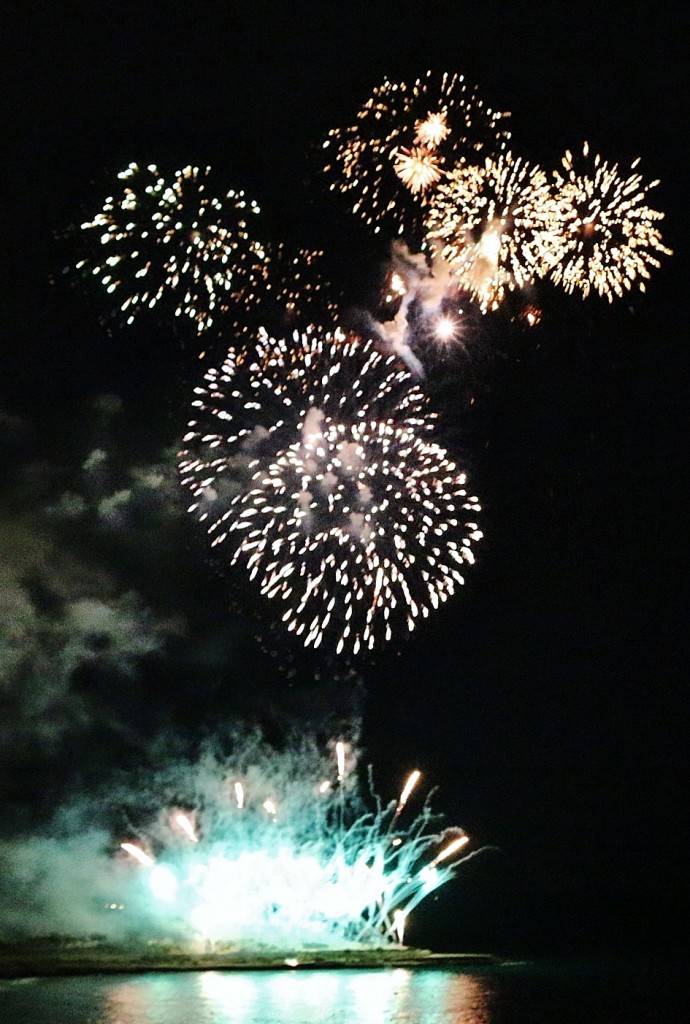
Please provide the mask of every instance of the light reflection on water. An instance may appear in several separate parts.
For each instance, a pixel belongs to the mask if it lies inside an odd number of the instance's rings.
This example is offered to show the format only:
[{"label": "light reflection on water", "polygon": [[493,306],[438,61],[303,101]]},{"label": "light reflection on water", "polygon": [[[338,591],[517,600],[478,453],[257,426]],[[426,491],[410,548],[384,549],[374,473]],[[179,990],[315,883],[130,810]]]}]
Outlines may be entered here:
[{"label": "light reflection on water", "polygon": [[410,971],[402,968],[393,970],[281,971],[179,973],[118,977],[36,979],[31,985],[3,984],[0,989],[0,1019],[25,1024],[171,1024],[442,1024],[491,1024],[492,985],[487,978],[438,969]]}]

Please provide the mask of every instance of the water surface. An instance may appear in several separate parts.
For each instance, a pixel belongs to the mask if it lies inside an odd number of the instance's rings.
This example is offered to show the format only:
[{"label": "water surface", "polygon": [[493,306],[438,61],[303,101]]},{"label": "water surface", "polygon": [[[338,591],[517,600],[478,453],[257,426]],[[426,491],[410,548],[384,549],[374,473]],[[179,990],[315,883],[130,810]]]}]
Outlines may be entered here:
[{"label": "water surface", "polygon": [[653,1024],[687,1024],[690,1012],[681,999],[682,974],[671,966],[644,969],[632,966],[511,964],[487,969],[425,968],[202,972],[31,979],[0,983],[0,1020],[7,1024]]}]

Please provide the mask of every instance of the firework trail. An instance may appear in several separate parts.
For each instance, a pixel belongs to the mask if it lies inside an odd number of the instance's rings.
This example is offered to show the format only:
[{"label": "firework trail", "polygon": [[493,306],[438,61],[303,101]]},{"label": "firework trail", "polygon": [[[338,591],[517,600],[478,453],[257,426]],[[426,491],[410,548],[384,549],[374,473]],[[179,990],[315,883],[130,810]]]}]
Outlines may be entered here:
[{"label": "firework trail", "polygon": [[546,272],[547,258],[560,227],[559,206],[550,189],[546,174],[537,167],[507,153],[497,159],[487,158],[482,167],[457,167],[437,189],[427,215],[428,239],[442,260],[448,264],[459,288],[477,302],[483,312],[497,309],[509,290],[526,287]]},{"label": "firework trail", "polygon": [[470,544],[481,537],[476,520],[479,503],[466,489],[466,479],[440,446],[427,438],[435,423],[422,392],[393,356],[382,356],[370,341],[337,332],[333,335],[314,329],[285,342],[261,335],[254,352],[230,350],[222,368],[209,370],[193,404],[196,411],[180,457],[181,480],[195,498],[189,510],[206,523],[213,545],[229,544],[231,564],[243,565],[263,596],[282,604],[281,620],[306,646],[356,654],[390,640],[398,630],[413,629],[418,619],[447,599],[463,581],[463,568],[474,560]]},{"label": "firework trail", "polygon": [[260,209],[241,192],[230,191],[221,199],[206,194],[206,180],[210,169],[187,166],[167,181],[153,164],[143,169],[133,162],[118,177],[122,183],[122,194],[107,198],[101,212],[81,225],[83,238],[93,252],[76,264],[76,269],[84,278],[93,277],[119,301],[118,315],[129,325],[142,312],[171,297],[175,315],[191,319],[200,334],[212,324],[214,314],[221,301],[243,301],[262,271],[266,256],[261,244],[252,239],[253,221]]},{"label": "firework trail", "polygon": [[[577,290],[587,297],[592,290],[612,301],[616,296],[621,297],[635,285],[643,292],[652,268],[660,267],[659,254],[672,255],[672,251],[662,244],[658,223],[665,215],[647,206],[647,193],[660,182],[644,183],[640,173],[631,173],[626,177],[620,174],[617,165],[609,165],[599,155],[591,155],[586,142],[579,157],[567,151],[562,161],[564,172],[555,171],[556,194],[561,220],[561,227],[548,255],[552,280],[571,293]],[[631,172],[638,166],[639,158],[631,164]]]},{"label": "firework trail", "polygon": [[351,204],[351,209],[377,232],[383,227],[392,228],[394,234],[413,234],[419,221],[420,208],[454,165],[473,161],[503,149],[510,135],[504,124],[509,115],[489,109],[460,75],[438,74],[430,71],[411,85],[385,80],[357,113],[355,125],[342,129],[333,129],[324,141],[325,173],[333,180],[329,188],[342,192]]}]

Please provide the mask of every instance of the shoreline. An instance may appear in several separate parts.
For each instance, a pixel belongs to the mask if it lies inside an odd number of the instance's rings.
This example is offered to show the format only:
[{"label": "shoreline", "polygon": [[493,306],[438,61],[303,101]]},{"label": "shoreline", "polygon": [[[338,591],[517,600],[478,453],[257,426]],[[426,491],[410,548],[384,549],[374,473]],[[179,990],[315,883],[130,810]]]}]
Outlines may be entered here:
[{"label": "shoreline", "polygon": [[496,965],[502,960],[490,953],[440,953],[412,948],[386,949],[364,949],[271,951],[253,952],[239,950],[197,953],[174,949],[166,950],[156,943],[156,948],[107,945],[96,949],[92,945],[75,943],[62,945],[24,942],[0,944],[0,980],[17,980],[22,978],[114,974],[137,974],[161,972],[302,970],[365,969],[382,969],[394,967],[423,967],[461,965],[470,967]]}]

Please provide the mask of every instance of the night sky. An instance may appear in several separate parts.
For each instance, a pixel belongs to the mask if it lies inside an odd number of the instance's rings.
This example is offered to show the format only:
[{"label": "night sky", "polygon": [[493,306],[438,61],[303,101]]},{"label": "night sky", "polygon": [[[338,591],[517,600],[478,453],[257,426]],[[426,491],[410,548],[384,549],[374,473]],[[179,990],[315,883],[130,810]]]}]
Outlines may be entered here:
[{"label": "night sky", "polygon": [[[337,719],[361,715],[361,742],[382,794],[393,796],[408,769],[418,765],[437,789],[435,807],[491,848],[417,914],[408,940],[437,947],[556,953],[616,947],[659,952],[686,941],[687,897],[687,346],[688,16],[645,1],[619,6],[525,3],[228,3],[27,2],[3,5],[2,303],[0,307],[0,468],[3,498],[0,579],[8,608],[27,607],[38,655],[21,677],[3,663],[0,769],[7,835],[36,828],[73,788],[98,787],[114,767],[143,761],[155,736],[195,738],[233,720],[258,721],[273,736],[293,725],[325,735]],[[185,500],[172,487],[133,499],[123,520],[65,522],[49,512],[65,494],[81,493],[92,511],[106,494],[131,484],[131,466],[159,465],[183,432],[198,362],[154,318],[125,331],[99,321],[104,303],[68,285],[61,272],[70,248],[56,233],[99,209],[116,173],[130,162],[211,165],[219,186],[242,188],[257,201],[275,239],[323,248],[350,303],[362,301],[386,252],[319,181],[317,147],[329,128],[350,124],[358,107],[385,77],[410,80],[431,69],[463,72],[493,107],[511,111],[514,150],[551,167],[586,139],[609,160],[625,165],[639,155],[644,179],[661,179],[649,202],[666,213],[663,239],[674,251],[642,292],[611,304],[539,287],[544,319],[528,331],[499,314],[484,318],[465,358],[449,368],[435,396],[483,506],[484,539],[463,591],[409,640],[360,665],[360,686],[284,647],[275,658],[254,639],[266,626],[210,560],[202,531],[180,513]],[[121,663],[113,657],[82,659],[67,680],[54,677],[64,601],[97,596],[115,603],[132,594]],[[109,453],[104,471],[85,475],[83,465],[95,449]]]}]

